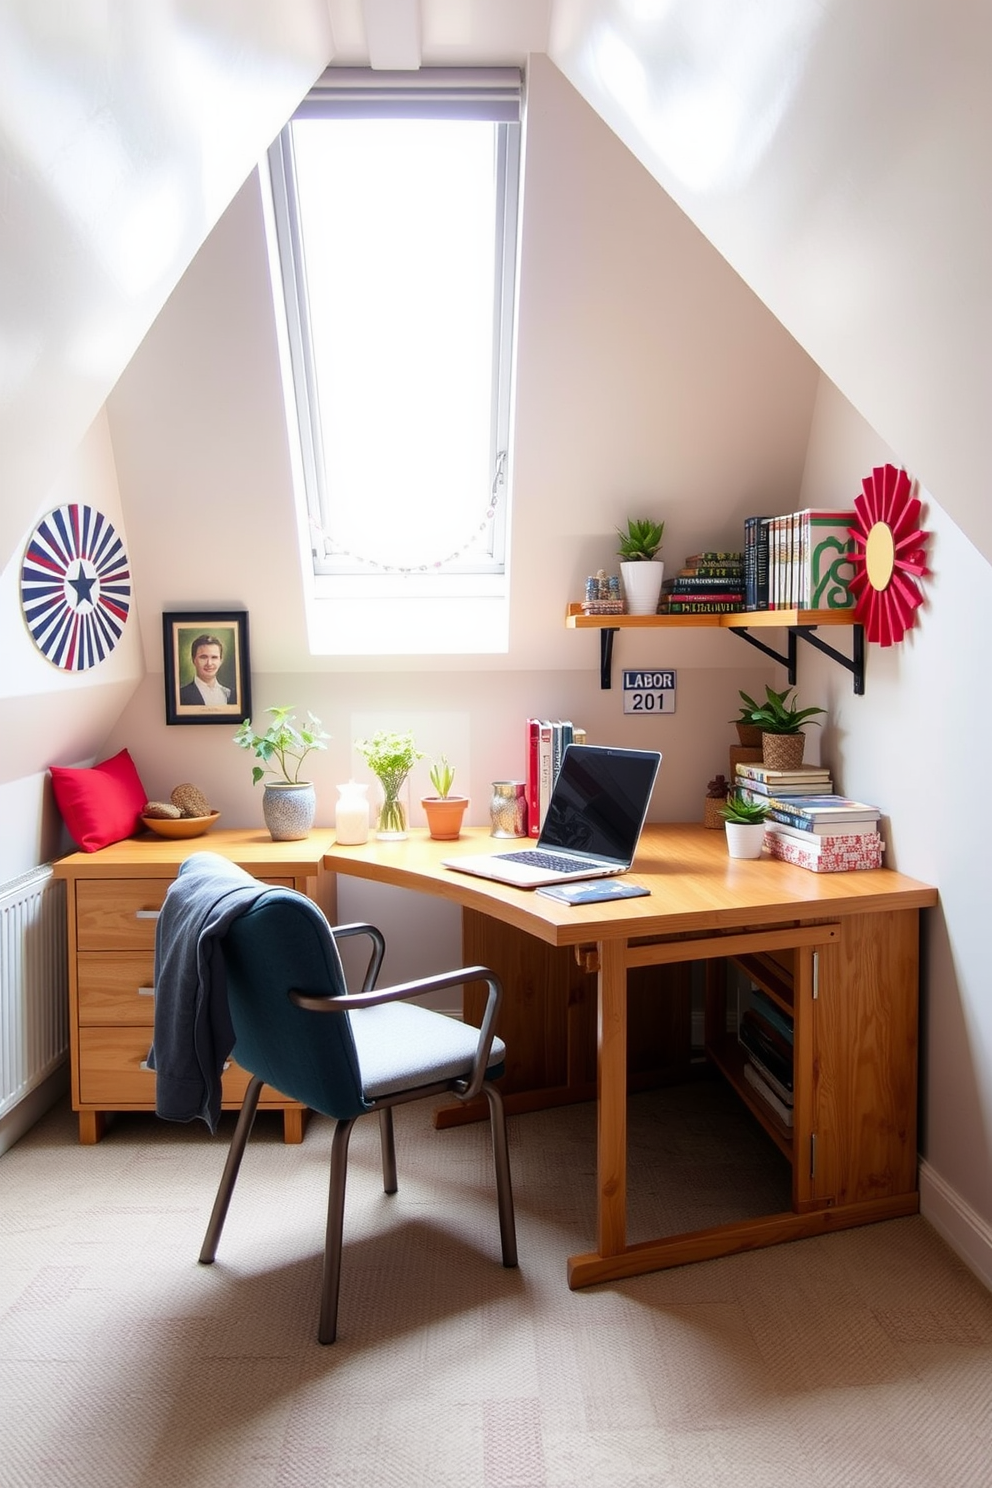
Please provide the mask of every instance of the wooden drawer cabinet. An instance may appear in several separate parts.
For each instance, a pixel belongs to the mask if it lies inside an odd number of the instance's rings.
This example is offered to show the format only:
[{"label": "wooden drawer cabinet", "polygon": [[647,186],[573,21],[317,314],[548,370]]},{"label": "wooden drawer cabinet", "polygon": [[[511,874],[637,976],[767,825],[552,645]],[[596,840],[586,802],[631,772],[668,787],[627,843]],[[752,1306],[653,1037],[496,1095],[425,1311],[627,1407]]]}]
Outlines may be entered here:
[{"label": "wooden drawer cabinet", "polygon": [[[300,843],[273,843],[263,834],[247,831],[212,832],[209,838],[173,842],[144,835],[92,854],[77,853],[58,862],[55,871],[67,884],[72,1089],[73,1107],[78,1114],[80,1141],[89,1145],[101,1139],[109,1112],[155,1110],[155,1074],[146,1067],[154,1020],[154,948],[157,917],[169,886],[185,858],[200,849],[221,853],[264,882],[294,888],[317,900],[333,920],[333,878],[323,872],[322,860],[328,834],[315,833]],[[302,1141],[306,1110],[269,1087],[263,1089],[260,1108],[281,1111],[286,1142]],[[250,1076],[230,1060],[222,1078],[223,1108],[239,1108]]]}]

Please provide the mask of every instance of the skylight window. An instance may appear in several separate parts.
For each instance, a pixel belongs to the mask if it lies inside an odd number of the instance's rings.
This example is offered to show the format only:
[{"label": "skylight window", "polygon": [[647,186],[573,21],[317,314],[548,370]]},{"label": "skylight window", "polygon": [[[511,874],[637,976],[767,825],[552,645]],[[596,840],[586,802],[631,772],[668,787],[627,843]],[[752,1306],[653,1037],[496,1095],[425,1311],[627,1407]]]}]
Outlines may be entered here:
[{"label": "skylight window", "polygon": [[511,364],[519,154],[519,76],[516,72],[377,74],[331,69],[282,133],[269,154],[305,498],[307,541],[316,599],[505,599]]}]

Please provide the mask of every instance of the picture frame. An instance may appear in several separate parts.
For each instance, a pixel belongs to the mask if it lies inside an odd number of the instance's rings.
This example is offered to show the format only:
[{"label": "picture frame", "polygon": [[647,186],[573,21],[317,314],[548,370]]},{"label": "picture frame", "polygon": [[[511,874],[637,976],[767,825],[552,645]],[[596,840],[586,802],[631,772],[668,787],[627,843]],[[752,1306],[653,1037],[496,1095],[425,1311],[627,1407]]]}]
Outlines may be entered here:
[{"label": "picture frame", "polygon": [[[248,612],[244,610],[163,612],[163,635],[166,723],[170,725],[238,724],[251,716]],[[223,693],[227,694],[227,701],[219,701]]]}]

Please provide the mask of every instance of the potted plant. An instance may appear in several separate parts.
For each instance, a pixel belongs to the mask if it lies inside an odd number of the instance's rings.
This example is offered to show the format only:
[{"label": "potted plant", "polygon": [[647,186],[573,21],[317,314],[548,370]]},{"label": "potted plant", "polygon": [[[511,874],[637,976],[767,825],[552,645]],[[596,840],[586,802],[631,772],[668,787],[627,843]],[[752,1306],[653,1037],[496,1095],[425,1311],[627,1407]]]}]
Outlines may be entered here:
[{"label": "potted plant", "polygon": [[729,856],[737,858],[759,858],[763,847],[765,823],[770,808],[763,803],[753,803],[738,789],[728,797],[721,809],[724,822]]},{"label": "potted plant", "polygon": [[421,803],[426,813],[428,826],[431,837],[440,840],[451,840],[459,837],[463,817],[470,800],[464,796],[451,794],[455,773],[445,756],[441,755],[432,765],[428,773],[435,794],[423,797]]},{"label": "potted plant", "polygon": [[726,802],[730,787],[727,779],[723,774],[719,774],[707,783],[706,795],[704,799],[704,814],[703,825],[708,828],[719,829],[724,825],[723,808]]},{"label": "potted plant", "polygon": [[313,824],[316,808],[315,790],[312,782],[300,779],[300,771],[305,759],[313,750],[324,750],[330,735],[323,731],[320,720],[308,711],[306,725],[298,725],[290,707],[267,708],[272,721],[264,733],[255,732],[250,719],[244,720],[234,735],[234,744],[253,753],[261,763],[254,766],[252,772],[253,783],[258,784],[269,773],[276,778],[265,782],[263,794],[263,817],[273,840],[300,840],[307,837]]},{"label": "potted plant", "polygon": [[758,724],[754,722],[753,716],[757,706],[742,690],[739,695],[742,701],[738,717],[732,721],[735,725],[740,745],[745,748],[761,749],[761,730]]},{"label": "potted plant", "polygon": [[369,739],[355,741],[355,747],[378,780],[383,794],[383,799],[379,807],[376,831],[377,838],[388,840],[399,840],[407,837],[407,816],[405,804],[399,796],[414,764],[423,757],[423,752],[417,749],[411,732],[400,733],[387,731],[378,731]]},{"label": "potted plant", "polygon": [[649,519],[628,519],[626,529],[615,528],[620,543],[618,551],[628,614],[651,615],[657,612],[665,565],[656,560],[664,529],[664,522],[657,523]]},{"label": "potted plant", "polygon": [[766,697],[763,703],[757,703],[742,692],[741,697],[744,704],[751,709],[751,718],[761,731],[763,761],[766,767],[774,769],[795,769],[803,763],[805,737],[802,728],[804,723],[813,719],[813,715],[826,712],[824,708],[815,706],[801,709],[796,706],[795,690],[788,688],[778,693],[766,685]]}]

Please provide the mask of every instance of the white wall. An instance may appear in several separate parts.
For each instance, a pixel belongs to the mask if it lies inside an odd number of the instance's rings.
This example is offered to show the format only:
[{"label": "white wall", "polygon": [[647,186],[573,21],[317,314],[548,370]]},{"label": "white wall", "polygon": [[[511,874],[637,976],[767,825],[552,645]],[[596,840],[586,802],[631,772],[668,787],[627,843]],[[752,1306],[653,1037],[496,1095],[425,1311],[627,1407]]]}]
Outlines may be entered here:
[{"label": "white wall", "polygon": [[[801,660],[801,693],[807,701],[826,702],[830,712],[821,747],[847,793],[880,803],[885,813],[886,865],[940,887],[939,907],[926,916],[921,1095],[924,1210],[992,1285],[992,1004],[989,999],[988,878],[980,798],[983,743],[992,728],[992,699],[982,682],[987,670],[988,639],[981,619],[992,602],[992,576],[989,565],[927,490],[920,490],[932,574],[924,581],[925,600],[917,624],[899,647],[868,647],[865,696],[854,697],[847,674],[813,653]],[[899,460],[824,377],[818,397],[803,488],[804,503],[851,499],[875,464]]]},{"label": "white wall", "polygon": [[987,498],[987,418],[992,382],[992,213],[988,208],[992,167],[992,8],[972,0],[877,0],[861,5],[845,0],[667,0],[664,5],[631,4],[629,0],[554,0],[549,51],[554,60],[871,424],[926,484],[985,555],[992,556],[992,507]]}]

